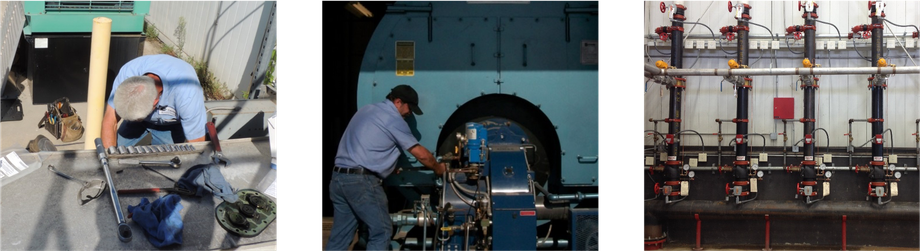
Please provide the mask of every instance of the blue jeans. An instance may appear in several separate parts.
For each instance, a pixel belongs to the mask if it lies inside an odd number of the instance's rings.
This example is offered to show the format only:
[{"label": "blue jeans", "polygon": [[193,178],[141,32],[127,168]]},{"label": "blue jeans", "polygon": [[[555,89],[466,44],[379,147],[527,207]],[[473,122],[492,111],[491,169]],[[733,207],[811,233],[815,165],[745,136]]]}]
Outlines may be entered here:
[{"label": "blue jeans", "polygon": [[374,175],[356,174],[348,174],[333,172],[329,188],[330,197],[334,207],[334,214],[333,225],[325,250],[347,250],[353,239],[359,220],[367,225],[369,234],[367,250],[389,250],[389,242],[392,236],[392,224],[388,209],[388,201],[382,186],[382,180]]},{"label": "blue jeans", "polygon": [[151,134],[151,145],[157,145],[181,143],[185,142],[184,130],[180,124],[165,126],[158,126],[143,122],[137,122],[123,121],[119,127],[117,133],[117,145],[122,146],[131,146],[135,145],[148,134]]}]

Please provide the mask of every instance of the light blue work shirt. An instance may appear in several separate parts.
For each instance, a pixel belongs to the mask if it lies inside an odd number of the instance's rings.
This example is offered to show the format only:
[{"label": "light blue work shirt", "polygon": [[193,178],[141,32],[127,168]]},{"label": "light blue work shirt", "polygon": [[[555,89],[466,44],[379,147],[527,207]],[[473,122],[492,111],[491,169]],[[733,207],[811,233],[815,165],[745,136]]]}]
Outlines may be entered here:
[{"label": "light blue work shirt", "polygon": [[108,98],[108,104],[114,108],[114,95],[119,85],[128,78],[135,76],[141,76],[147,73],[152,73],[159,76],[163,86],[163,90],[155,110],[145,118],[145,122],[160,126],[167,125],[173,125],[181,123],[187,140],[197,139],[204,136],[206,132],[205,124],[207,119],[203,91],[194,68],[186,62],[170,55],[160,54],[139,57],[130,61],[123,66],[114,80],[112,90]]},{"label": "light blue work shirt", "polygon": [[335,160],[335,166],[349,168],[363,167],[379,174],[381,178],[385,178],[394,170],[397,160],[401,153],[400,149],[407,150],[419,143],[413,135],[406,121],[399,113],[392,101],[388,100],[382,102],[364,106],[355,113],[348,125],[340,141]]}]

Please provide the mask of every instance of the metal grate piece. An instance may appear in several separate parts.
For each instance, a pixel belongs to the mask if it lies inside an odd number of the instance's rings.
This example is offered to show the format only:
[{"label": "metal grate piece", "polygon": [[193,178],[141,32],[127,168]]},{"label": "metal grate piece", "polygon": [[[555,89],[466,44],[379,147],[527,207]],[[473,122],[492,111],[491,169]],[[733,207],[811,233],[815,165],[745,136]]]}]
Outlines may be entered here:
[{"label": "metal grate piece", "polygon": [[118,12],[134,12],[134,1],[45,1],[45,12],[57,12],[80,11],[95,11]]},{"label": "metal grate piece", "polygon": [[575,236],[576,240],[574,244],[575,246],[575,250],[599,250],[598,221],[598,215],[577,215],[575,228],[576,233]]}]

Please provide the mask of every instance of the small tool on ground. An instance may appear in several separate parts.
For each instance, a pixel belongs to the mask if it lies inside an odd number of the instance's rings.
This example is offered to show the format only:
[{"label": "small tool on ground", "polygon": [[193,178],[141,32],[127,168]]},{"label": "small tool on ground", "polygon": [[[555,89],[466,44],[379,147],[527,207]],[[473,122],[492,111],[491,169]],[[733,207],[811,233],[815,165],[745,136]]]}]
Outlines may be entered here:
[{"label": "small tool on ground", "polygon": [[119,164],[126,165],[131,165],[154,166],[168,166],[177,169],[181,167],[181,159],[177,156],[173,156],[175,157],[168,161],[145,161],[133,160],[123,159],[119,160]]},{"label": "small tool on ground", "polygon": [[97,198],[101,196],[106,187],[106,182],[102,180],[97,180],[87,181],[79,179],[63,173],[56,170],[53,165],[48,165],[48,170],[53,173],[66,179],[74,181],[83,183],[83,187],[81,189],[78,194],[78,198],[81,202],[81,206],[92,200]]}]

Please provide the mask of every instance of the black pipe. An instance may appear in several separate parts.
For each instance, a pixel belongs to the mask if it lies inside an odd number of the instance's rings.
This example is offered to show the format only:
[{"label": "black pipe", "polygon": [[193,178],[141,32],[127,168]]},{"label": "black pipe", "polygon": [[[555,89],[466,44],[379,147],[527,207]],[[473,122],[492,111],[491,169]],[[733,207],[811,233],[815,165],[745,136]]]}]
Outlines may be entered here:
[{"label": "black pipe", "polygon": [[[749,161],[748,156],[748,128],[749,92],[751,84],[749,78],[745,78],[743,86],[738,86],[736,133],[742,136],[743,141],[740,143],[736,142],[736,161]],[[740,65],[749,65],[749,28],[747,28],[747,22],[749,19],[749,15],[744,15],[737,23],[739,27],[746,27],[737,30],[738,38],[738,44],[737,53]],[[736,164],[733,169],[734,177],[736,181],[747,181],[749,178],[749,172],[747,169],[750,163],[740,165]],[[745,5],[743,14],[749,14],[749,7]]]},{"label": "black pipe", "polygon": [[[804,86],[804,114],[803,133],[805,138],[812,137],[812,143],[803,145],[804,159],[808,162],[802,166],[802,173],[803,181],[815,181],[817,174],[814,163],[815,149],[816,140],[812,134],[815,129],[815,124],[814,120],[816,111],[815,106],[815,96],[816,88],[811,85]],[[814,64],[816,61],[815,55],[816,51],[816,46],[815,29],[805,29],[805,57]],[[811,12],[805,11],[803,16],[805,19],[805,27],[814,27],[816,23],[815,21],[817,9],[816,5]],[[804,80],[805,81],[814,81],[813,84],[817,86],[817,79]]]},{"label": "black pipe", "polygon": [[[668,153],[668,162],[673,156],[676,161],[680,161],[680,143],[678,139],[677,133],[681,131],[681,107],[682,101],[683,81],[677,81],[677,84],[670,86],[670,95],[669,118],[670,118],[668,134],[675,136],[673,144],[669,144]],[[671,65],[677,68],[682,68],[683,62],[683,52],[684,48],[683,37],[683,22],[672,21],[671,42]],[[665,176],[667,181],[680,181],[680,165],[666,165],[665,170]],[[679,5],[675,10],[674,19],[684,19],[685,7]],[[672,196],[671,199],[677,199],[677,196]]]},{"label": "black pipe", "polygon": [[[882,38],[883,33],[882,26],[882,20],[878,17],[885,13],[877,13],[874,4],[870,9],[872,23],[871,38],[872,47],[871,54],[871,66],[877,67],[878,61],[882,54]],[[883,87],[879,86],[873,85],[871,89],[872,93],[872,118],[875,119],[872,123],[872,136],[881,135],[884,129],[883,118]],[[870,180],[874,182],[883,182],[885,178],[883,165],[872,165],[872,170],[870,174]],[[876,163],[882,162],[877,160],[883,158],[883,149],[884,145],[873,143],[872,148],[873,161]],[[877,78],[881,76],[877,75],[873,76]]]},{"label": "black pipe", "polygon": [[667,217],[671,219],[692,219],[695,213],[710,219],[717,218],[752,218],[763,219],[764,215],[768,214],[772,217],[811,219],[838,219],[842,214],[852,218],[869,219],[918,220],[920,215],[920,205],[916,202],[891,202],[884,207],[868,206],[862,201],[823,201],[819,203],[808,205],[799,203],[769,200],[751,201],[741,207],[722,201],[689,200],[682,203],[666,205],[663,201],[646,201],[644,209],[659,217]]}]

